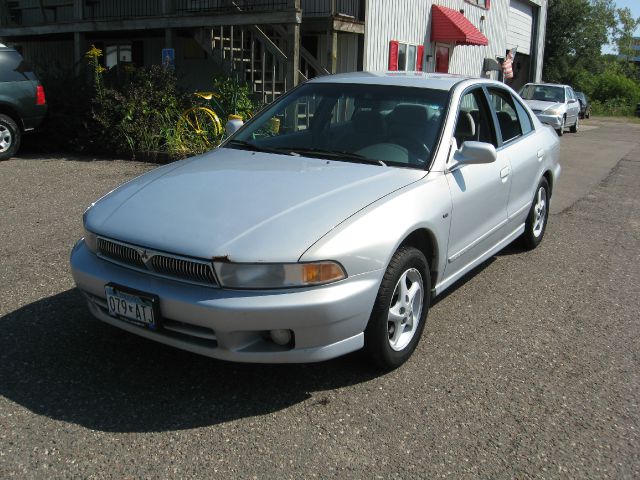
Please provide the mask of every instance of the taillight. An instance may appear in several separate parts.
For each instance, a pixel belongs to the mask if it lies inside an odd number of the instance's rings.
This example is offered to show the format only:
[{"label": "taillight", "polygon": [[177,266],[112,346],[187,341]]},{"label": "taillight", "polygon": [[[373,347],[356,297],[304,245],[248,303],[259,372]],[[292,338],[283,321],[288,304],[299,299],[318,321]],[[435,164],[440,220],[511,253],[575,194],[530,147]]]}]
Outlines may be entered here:
[{"label": "taillight", "polygon": [[36,105],[45,105],[46,103],[45,91],[42,85],[38,85],[36,91]]}]

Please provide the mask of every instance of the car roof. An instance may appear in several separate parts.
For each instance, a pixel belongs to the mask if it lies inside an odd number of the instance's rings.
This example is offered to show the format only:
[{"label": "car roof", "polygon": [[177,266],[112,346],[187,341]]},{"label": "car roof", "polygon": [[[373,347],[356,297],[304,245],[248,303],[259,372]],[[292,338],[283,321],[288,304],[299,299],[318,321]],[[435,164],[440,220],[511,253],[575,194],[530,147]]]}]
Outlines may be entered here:
[{"label": "car roof", "polygon": [[354,72],[348,73],[323,76],[314,78],[309,82],[316,83],[345,83],[416,87],[427,88],[449,91],[457,84],[466,80],[475,80],[481,82],[491,83],[489,80],[485,79],[459,75],[436,73],[412,72]]},{"label": "car roof", "polygon": [[543,86],[562,87],[570,87],[570,86],[565,84],[549,83],[542,82],[540,83],[528,83],[525,85]]}]

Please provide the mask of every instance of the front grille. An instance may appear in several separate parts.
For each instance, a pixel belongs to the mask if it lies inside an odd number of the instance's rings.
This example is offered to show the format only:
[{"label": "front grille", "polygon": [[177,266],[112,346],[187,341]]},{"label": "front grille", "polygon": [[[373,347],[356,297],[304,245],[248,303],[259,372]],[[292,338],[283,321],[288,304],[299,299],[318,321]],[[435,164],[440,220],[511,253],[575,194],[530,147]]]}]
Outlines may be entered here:
[{"label": "front grille", "polygon": [[215,284],[216,282],[211,266],[203,263],[198,263],[188,260],[160,255],[156,255],[151,258],[151,264],[154,271],[161,274],[171,276],[179,276],[185,279],[196,282],[201,283]]},{"label": "front grille", "polygon": [[542,110],[537,109],[533,109],[531,110],[535,113],[533,114],[537,114],[542,113]]},{"label": "front grille", "polygon": [[103,256],[121,263],[127,264],[139,268],[145,268],[145,266],[138,251],[132,247],[119,243],[109,241],[102,238],[98,238],[98,247],[99,253]]},{"label": "front grille", "polygon": [[151,273],[163,277],[209,286],[217,286],[212,264],[205,260],[194,259],[148,249],[116,241],[98,237],[98,254],[103,258],[127,267]]}]

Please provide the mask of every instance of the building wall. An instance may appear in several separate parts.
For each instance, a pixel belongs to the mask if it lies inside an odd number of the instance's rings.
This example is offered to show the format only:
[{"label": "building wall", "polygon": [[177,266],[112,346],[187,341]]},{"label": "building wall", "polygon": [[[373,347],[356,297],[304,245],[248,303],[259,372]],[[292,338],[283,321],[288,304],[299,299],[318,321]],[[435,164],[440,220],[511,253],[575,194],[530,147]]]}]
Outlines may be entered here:
[{"label": "building wall", "polygon": [[[458,10],[463,9],[465,17],[485,35],[489,42],[489,46],[455,46],[452,50],[448,72],[480,77],[484,58],[504,57],[507,49],[514,46],[507,45],[506,38],[508,22],[509,0],[492,0],[488,10],[461,0],[396,0],[392,2],[387,0],[369,0],[367,4],[365,33],[365,45],[364,66],[365,70],[388,70],[389,42],[393,40],[421,45],[425,45],[425,71],[435,71],[435,45],[431,40],[431,25],[430,18],[431,6],[435,4]],[[537,47],[534,78],[540,79],[541,75],[547,0],[531,0],[531,4],[542,7],[536,35]]]}]

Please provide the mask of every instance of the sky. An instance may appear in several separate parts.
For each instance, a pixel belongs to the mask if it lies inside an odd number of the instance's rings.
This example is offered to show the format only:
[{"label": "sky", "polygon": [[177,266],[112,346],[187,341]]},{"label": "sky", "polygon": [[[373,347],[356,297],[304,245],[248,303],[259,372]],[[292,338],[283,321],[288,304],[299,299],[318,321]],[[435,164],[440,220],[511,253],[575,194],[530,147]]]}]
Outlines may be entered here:
[{"label": "sky", "polygon": [[[628,7],[631,11],[633,16],[636,18],[640,17],[640,0],[616,0],[615,3],[617,8],[623,8]],[[606,45],[602,48],[603,53],[617,53],[614,45]],[[636,36],[640,36],[640,27],[635,32]]]}]

